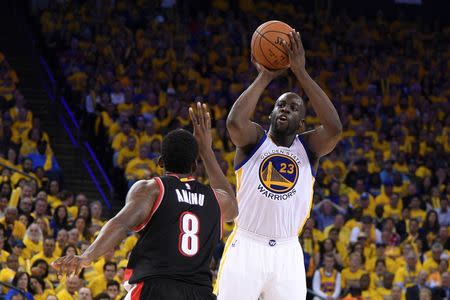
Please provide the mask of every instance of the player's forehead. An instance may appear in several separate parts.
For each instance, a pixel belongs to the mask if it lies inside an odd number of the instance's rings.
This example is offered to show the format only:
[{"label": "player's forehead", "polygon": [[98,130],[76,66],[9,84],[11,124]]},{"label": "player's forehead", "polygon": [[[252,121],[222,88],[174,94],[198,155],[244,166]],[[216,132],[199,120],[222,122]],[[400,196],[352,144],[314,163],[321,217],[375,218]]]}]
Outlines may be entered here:
[{"label": "player's forehead", "polygon": [[278,104],[280,102],[285,102],[289,104],[294,103],[300,106],[303,106],[304,104],[303,100],[298,94],[290,92],[288,92],[279,96],[277,100],[276,99],[276,104]]}]

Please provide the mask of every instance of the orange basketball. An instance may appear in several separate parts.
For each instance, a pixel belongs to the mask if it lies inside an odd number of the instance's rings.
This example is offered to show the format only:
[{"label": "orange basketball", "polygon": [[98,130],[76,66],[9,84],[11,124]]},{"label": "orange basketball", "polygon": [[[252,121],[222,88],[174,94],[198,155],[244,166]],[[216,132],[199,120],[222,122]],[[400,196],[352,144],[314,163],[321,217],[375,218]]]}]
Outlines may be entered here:
[{"label": "orange basketball", "polygon": [[288,24],[280,21],[273,20],[264,23],[257,28],[252,36],[251,47],[251,51],[254,58],[257,62],[267,68],[272,70],[285,68],[289,66],[289,58],[282,44],[283,39],[287,42],[290,48],[290,42],[288,34],[293,30]]}]

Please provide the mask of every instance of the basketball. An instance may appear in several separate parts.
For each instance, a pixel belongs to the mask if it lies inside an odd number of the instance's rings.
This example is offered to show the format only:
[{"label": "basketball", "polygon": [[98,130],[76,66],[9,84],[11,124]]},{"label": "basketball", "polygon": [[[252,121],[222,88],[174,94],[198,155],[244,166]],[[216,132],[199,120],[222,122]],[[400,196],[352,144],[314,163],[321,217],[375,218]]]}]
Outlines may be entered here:
[{"label": "basketball", "polygon": [[294,29],[284,22],[273,20],[264,23],[257,28],[253,34],[251,44],[251,52],[255,60],[260,64],[269,69],[275,70],[289,67],[289,58],[282,44],[283,39],[287,42],[290,48],[290,40],[288,34]]}]

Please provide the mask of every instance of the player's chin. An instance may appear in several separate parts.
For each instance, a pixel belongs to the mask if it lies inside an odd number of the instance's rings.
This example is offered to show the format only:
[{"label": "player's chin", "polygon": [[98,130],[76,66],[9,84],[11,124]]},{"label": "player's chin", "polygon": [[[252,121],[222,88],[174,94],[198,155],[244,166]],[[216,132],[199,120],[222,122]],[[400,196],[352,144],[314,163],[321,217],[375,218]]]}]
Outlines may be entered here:
[{"label": "player's chin", "polygon": [[287,123],[276,123],[274,127],[276,132],[280,134],[288,134],[289,130],[289,124]]}]

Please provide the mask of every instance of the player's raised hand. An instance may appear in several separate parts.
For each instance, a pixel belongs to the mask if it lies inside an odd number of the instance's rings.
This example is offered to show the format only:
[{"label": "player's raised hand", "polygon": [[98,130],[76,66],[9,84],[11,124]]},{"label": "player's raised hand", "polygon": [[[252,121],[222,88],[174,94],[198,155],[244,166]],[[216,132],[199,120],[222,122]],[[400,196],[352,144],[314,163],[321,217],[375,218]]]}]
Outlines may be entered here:
[{"label": "player's raised hand", "polygon": [[56,269],[58,276],[65,275],[69,276],[74,274],[78,274],[81,270],[81,269],[90,265],[92,261],[88,257],[80,255],[68,255],[59,258],[52,263],[52,267]]},{"label": "player's raised hand", "polygon": [[294,74],[299,74],[297,73],[305,70],[305,51],[300,37],[300,33],[293,30],[289,35],[290,42],[291,48],[285,40],[282,44],[289,56],[290,68]]},{"label": "player's raised hand", "polygon": [[196,139],[199,146],[199,151],[201,155],[203,151],[211,149],[212,144],[211,125],[211,118],[207,108],[206,104],[202,104],[199,102],[197,102],[195,110],[191,107],[189,108],[189,112],[193,125],[194,130],[193,134]]},{"label": "player's raised hand", "polygon": [[257,62],[254,58],[253,55],[251,59],[252,62],[255,66],[259,74],[260,74],[269,78],[272,80],[276,78],[286,74],[287,69],[274,70],[270,70],[265,67]]}]

